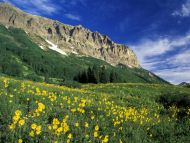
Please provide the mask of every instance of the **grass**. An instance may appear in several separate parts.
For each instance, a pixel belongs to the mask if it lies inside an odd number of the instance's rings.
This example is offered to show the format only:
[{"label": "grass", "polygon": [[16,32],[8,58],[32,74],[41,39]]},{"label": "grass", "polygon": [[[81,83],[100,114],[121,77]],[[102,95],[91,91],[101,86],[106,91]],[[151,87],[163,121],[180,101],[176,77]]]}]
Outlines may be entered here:
[{"label": "grass", "polygon": [[[21,80],[0,76],[0,142],[19,143],[25,142],[30,143],[36,142],[43,143],[70,143],[68,142],[77,143],[108,143],[147,143],[151,142],[160,143],[172,143],[176,142],[183,143],[189,143],[190,141],[189,129],[190,123],[190,109],[187,101],[187,106],[180,107],[174,105],[179,101],[184,101],[180,99],[173,102],[172,97],[165,100],[159,100],[163,99],[163,95],[176,97],[182,94],[185,99],[189,100],[190,89],[171,85],[149,84],[137,83],[119,84],[100,84],[96,85],[90,84],[82,85],[81,88],[71,88],[51,84],[41,83],[36,83],[31,81]],[[178,118],[178,113],[181,113],[182,109],[186,114],[182,118]],[[169,106],[166,107],[163,101],[167,101]]]}]

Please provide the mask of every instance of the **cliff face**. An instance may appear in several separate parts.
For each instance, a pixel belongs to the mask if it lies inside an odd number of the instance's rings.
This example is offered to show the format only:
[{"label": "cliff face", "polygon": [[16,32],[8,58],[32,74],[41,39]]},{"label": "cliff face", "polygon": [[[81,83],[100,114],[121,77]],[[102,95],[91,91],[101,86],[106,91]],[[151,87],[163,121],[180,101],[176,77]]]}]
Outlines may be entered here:
[{"label": "cliff face", "polygon": [[67,54],[72,53],[80,55],[91,56],[95,58],[101,59],[113,65],[122,64],[131,67],[140,67],[139,63],[135,54],[131,49],[124,45],[117,44],[113,42],[110,38],[97,32],[93,32],[81,26],[72,26],[63,24],[57,21],[38,16],[31,15],[24,12],[10,5],[4,3],[0,3],[0,23],[6,26],[11,26],[25,30],[32,39],[35,42],[44,49],[48,48],[50,46],[49,41],[50,41],[60,49]]}]

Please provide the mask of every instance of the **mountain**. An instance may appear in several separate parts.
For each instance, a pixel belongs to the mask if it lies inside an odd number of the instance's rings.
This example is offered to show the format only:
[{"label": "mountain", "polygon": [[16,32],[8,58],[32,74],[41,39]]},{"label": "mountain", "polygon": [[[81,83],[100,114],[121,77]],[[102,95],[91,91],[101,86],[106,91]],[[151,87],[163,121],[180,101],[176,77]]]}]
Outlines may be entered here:
[{"label": "mountain", "polygon": [[131,82],[154,83],[167,83],[167,82],[150,72],[140,67],[140,65],[134,52],[126,46],[114,43],[110,38],[97,32],[93,32],[80,26],[72,26],[63,24],[59,22],[38,16],[30,15],[11,5],[4,3],[0,3],[0,73],[8,75],[41,81],[60,81],[71,80],[71,81],[81,74],[87,72],[89,68],[95,67],[97,74],[103,76],[101,75],[107,76],[106,79],[110,78],[117,77],[117,82]]},{"label": "mountain", "polygon": [[179,84],[179,86],[186,87],[190,87],[190,83],[184,82],[183,82]]},{"label": "mountain", "polygon": [[72,26],[60,23],[60,22],[49,19],[42,17],[31,15],[24,12],[19,9],[5,3],[0,3],[0,23],[7,26],[7,27],[12,26],[16,28],[21,28],[27,32],[39,46],[45,49],[51,47],[58,48],[59,52],[64,54],[73,53],[81,55],[89,56],[103,60],[113,65],[121,64],[126,65],[130,67],[140,67],[139,63],[136,56],[133,51],[126,46],[114,43],[110,38],[97,32],[93,32],[81,26]]}]

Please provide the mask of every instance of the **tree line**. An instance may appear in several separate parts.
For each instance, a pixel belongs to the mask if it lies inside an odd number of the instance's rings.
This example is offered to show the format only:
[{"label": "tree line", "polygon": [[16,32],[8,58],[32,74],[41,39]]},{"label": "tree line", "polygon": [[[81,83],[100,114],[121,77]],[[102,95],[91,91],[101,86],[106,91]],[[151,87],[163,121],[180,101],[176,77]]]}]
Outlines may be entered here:
[{"label": "tree line", "polygon": [[85,70],[79,72],[74,78],[74,80],[79,82],[82,83],[96,83],[94,84],[103,83],[112,83],[121,81],[117,72],[113,70],[106,69],[106,66],[100,66],[94,65],[91,67],[89,67]]}]

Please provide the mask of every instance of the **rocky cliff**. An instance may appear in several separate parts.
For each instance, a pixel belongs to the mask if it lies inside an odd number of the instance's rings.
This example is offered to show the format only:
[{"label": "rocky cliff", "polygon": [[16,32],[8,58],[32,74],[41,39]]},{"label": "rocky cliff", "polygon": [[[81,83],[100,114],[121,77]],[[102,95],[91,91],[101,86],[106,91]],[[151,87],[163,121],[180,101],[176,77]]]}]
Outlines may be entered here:
[{"label": "rocky cliff", "polygon": [[11,26],[25,30],[26,32],[32,39],[35,42],[42,48],[45,50],[52,46],[55,48],[59,49],[60,53],[64,53],[68,54],[73,53],[78,55],[91,56],[100,59],[104,60],[109,63],[115,66],[119,64],[126,65],[130,67],[140,67],[139,63],[135,54],[131,49],[124,45],[114,43],[110,38],[97,32],[93,32],[81,26],[72,26],[68,25],[46,18],[29,14],[28,14],[13,6],[5,3],[0,3],[0,23],[8,27]]}]

